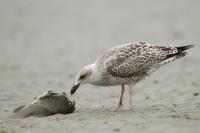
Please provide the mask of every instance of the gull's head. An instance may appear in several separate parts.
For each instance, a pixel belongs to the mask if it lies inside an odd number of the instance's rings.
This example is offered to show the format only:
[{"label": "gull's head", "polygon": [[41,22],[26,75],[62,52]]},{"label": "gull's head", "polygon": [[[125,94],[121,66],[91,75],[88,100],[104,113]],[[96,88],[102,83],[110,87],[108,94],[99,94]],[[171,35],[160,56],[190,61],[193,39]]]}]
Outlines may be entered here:
[{"label": "gull's head", "polygon": [[85,84],[90,82],[91,78],[91,77],[93,73],[92,65],[88,65],[88,66],[83,67],[78,74],[75,82],[74,85],[71,90],[71,95],[75,93],[75,92],[79,87],[80,85]]}]

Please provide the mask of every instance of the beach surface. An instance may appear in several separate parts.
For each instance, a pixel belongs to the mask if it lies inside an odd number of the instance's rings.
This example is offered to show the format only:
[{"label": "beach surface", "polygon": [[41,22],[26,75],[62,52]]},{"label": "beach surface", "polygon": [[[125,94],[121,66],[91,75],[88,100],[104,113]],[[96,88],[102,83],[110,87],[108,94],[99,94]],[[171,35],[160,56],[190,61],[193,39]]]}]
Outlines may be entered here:
[{"label": "beach surface", "polygon": [[[139,133],[200,133],[200,51],[199,53],[200,45],[200,19],[199,15],[200,9],[200,1],[196,0],[173,0],[165,1],[159,0],[109,1],[88,1],[45,0],[39,1],[14,0],[12,1],[0,1],[0,100],[0,131],[3,130],[10,132],[23,133],[97,133],[109,132],[130,133],[134,132]],[[193,44],[196,46],[189,51],[190,55],[173,63],[167,65],[137,84],[134,89],[134,107],[133,111],[126,110],[128,103],[128,91],[125,92],[124,103],[125,110],[114,112],[109,110],[117,106],[120,94],[120,86],[107,87],[103,87],[88,85],[84,85],[79,88],[74,96],[70,96],[69,92],[75,81],[76,75],[82,67],[95,61],[97,56],[103,51],[111,47],[121,44],[138,41],[146,41],[158,45],[172,45],[177,46]],[[46,117],[31,117],[23,119],[18,119],[10,118],[15,108],[21,105],[28,104],[36,97],[49,90],[53,90],[59,92],[66,92],[68,96],[76,101],[76,110],[73,114],[63,115],[60,114]]]}]

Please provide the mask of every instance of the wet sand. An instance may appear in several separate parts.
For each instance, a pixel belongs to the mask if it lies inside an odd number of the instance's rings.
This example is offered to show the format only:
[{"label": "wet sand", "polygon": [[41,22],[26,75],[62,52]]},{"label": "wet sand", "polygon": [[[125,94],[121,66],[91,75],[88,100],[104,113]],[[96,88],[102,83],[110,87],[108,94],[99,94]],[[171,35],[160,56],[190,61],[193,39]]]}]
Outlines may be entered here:
[{"label": "wet sand", "polygon": [[[62,0],[58,1],[24,1],[16,0],[14,1],[0,1],[0,8],[0,92],[0,130],[14,131],[18,133],[70,132],[70,133],[85,132],[118,132],[157,133],[161,132],[166,133],[189,133],[198,133],[200,129],[200,87],[200,60],[199,45],[200,39],[199,22],[200,2],[196,0],[187,1],[183,0],[163,1],[158,0],[144,1],[125,1],[121,2],[113,1],[82,1],[76,2]],[[119,100],[120,90],[120,86],[108,87],[98,87],[90,85],[81,86],[73,98],[76,102],[76,109],[75,113],[64,115],[57,115],[46,117],[32,117],[24,119],[17,119],[9,118],[13,113],[13,109],[21,105],[30,103],[34,97],[39,95],[48,90],[64,91],[68,94],[74,82],[75,77],[81,67],[93,62],[98,54],[110,47],[128,42],[135,42],[137,41],[147,41],[155,44],[172,45],[178,46],[182,45],[195,44],[195,48],[189,50],[191,54],[185,58],[168,65],[162,68],[150,77],[136,85],[134,92],[134,111],[129,111],[125,110],[117,112],[113,112],[108,109],[116,106]],[[125,109],[128,103],[128,92],[126,92],[124,102]]]}]

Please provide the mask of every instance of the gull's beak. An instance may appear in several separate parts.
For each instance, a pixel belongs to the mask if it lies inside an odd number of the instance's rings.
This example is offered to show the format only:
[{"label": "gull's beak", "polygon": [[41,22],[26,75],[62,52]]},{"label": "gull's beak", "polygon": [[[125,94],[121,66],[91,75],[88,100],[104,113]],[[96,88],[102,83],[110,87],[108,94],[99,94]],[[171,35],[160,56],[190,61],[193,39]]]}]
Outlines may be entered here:
[{"label": "gull's beak", "polygon": [[80,86],[80,82],[79,84],[75,85],[75,83],[71,90],[71,95],[73,95],[79,87]]}]

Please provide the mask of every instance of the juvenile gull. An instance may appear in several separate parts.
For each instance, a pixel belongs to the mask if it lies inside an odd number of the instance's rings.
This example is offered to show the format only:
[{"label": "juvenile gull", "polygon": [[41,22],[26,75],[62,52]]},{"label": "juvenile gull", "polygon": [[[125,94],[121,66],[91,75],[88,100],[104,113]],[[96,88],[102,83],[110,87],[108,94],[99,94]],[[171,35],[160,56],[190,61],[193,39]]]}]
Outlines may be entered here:
[{"label": "juvenile gull", "polygon": [[122,85],[121,92],[119,103],[116,109],[117,110],[122,107],[122,103],[125,85],[129,85],[129,109],[132,110],[133,108],[132,106],[133,88],[136,83],[142,80],[147,76],[148,76],[162,66],[178,59],[187,55],[186,50],[193,47],[193,45],[181,46],[182,47],[162,46],[158,46],[150,44],[146,42],[139,42],[135,43],[130,43],[114,47],[106,51],[100,55],[94,63],[86,66],[81,69],[78,75],[74,85],[71,90],[71,94],[74,94],[78,87],[82,84],[88,83],[99,86],[109,86]]}]

